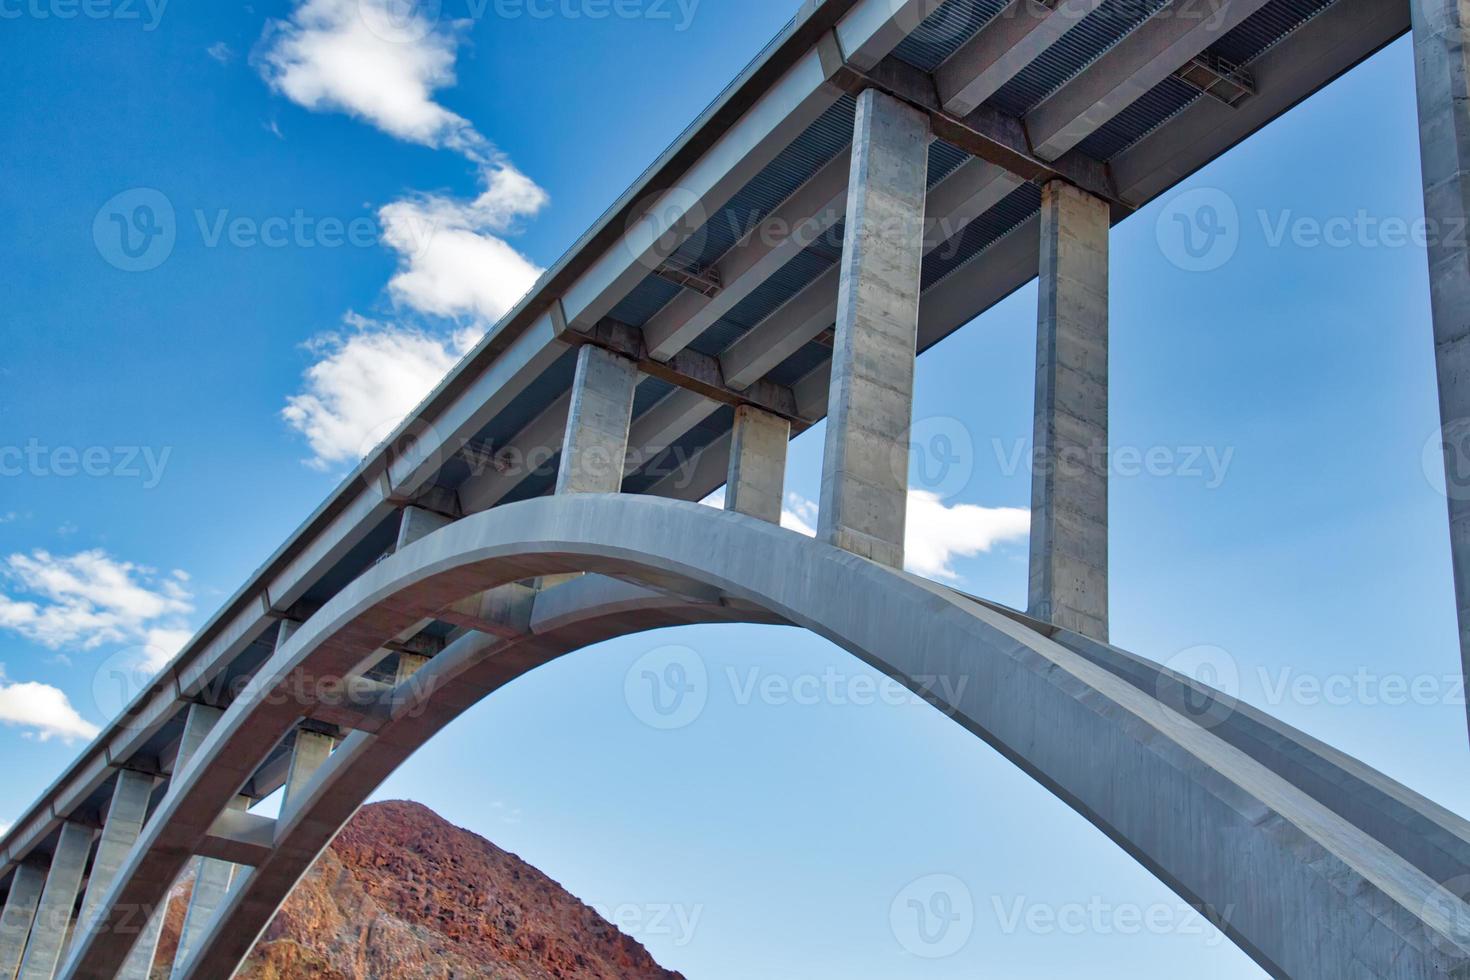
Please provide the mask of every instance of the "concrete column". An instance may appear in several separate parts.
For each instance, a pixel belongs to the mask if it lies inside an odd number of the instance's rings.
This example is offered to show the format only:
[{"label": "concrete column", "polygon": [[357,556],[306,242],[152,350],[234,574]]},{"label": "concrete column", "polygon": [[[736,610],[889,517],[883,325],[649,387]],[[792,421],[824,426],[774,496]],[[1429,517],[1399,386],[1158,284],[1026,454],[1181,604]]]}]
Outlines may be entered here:
[{"label": "concrete column", "polygon": [[395,546],[395,551],[401,550],[410,544],[452,523],[452,519],[441,514],[414,506],[407,506],[402,510],[399,531]]},{"label": "concrete column", "polygon": [[17,975],[22,980],[51,980],[58,966],[71,925],[94,834],[94,829],[73,821],[62,823],[59,839],[52,857],[24,956]]},{"label": "concrete column", "polygon": [[1029,593],[1028,615],[1106,642],[1108,636],[1108,480],[1108,246],[1110,215],[1107,203],[1059,180],[1045,185],[1042,196]]},{"label": "concrete column", "polygon": [[736,409],[731,446],[725,504],[727,509],[779,524],[782,508],[786,460],[790,434],[790,424],[787,420],[750,406],[741,406]]},{"label": "concrete column", "polygon": [[893,567],[902,566],[907,492],[907,466],[922,257],[929,132],[928,116],[889,96],[869,88],[858,99],[846,214],[821,492],[818,537],[824,541]]},{"label": "concrete column", "polygon": [[[213,858],[204,857],[199,860],[193,888],[183,922],[170,976],[179,976],[198,942],[206,933],[210,923],[227,896],[238,869],[233,863]],[[248,808],[249,800],[245,797],[235,797],[228,806],[232,809],[244,810]]]},{"label": "concrete column", "polygon": [[0,980],[15,980],[37,910],[46,877],[46,870],[31,864],[20,864],[14,872],[3,911],[0,915]]},{"label": "concrete column", "polygon": [[1429,231],[1427,248],[1449,520],[1452,562],[1459,625],[1462,669],[1470,677],[1470,241],[1466,241],[1470,218],[1470,71],[1467,67],[1467,9],[1455,0],[1414,0],[1410,5],[1416,72],[1425,214]]},{"label": "concrete column", "polygon": [[631,360],[597,347],[585,344],[579,351],[556,487],[556,493],[616,493],[621,489],[637,371]]},{"label": "concrete column", "polygon": [[288,807],[307,784],[315,773],[329,758],[336,740],[328,734],[300,728],[297,732],[293,745],[290,764],[284,788],[280,811],[283,816]]},{"label": "concrete column", "polygon": [[120,770],[118,775],[85,892],[79,922],[84,925],[89,922],[98,905],[113,883],[117,872],[126,859],[138,837],[146,817],[155,781],[153,776],[129,770]]},{"label": "concrete column", "polygon": [[[222,715],[222,709],[195,703],[189,708],[178,752],[175,758],[170,783],[185,772],[194,754]],[[151,915],[118,974],[118,980],[148,980],[156,952],[166,908],[160,908]]]}]

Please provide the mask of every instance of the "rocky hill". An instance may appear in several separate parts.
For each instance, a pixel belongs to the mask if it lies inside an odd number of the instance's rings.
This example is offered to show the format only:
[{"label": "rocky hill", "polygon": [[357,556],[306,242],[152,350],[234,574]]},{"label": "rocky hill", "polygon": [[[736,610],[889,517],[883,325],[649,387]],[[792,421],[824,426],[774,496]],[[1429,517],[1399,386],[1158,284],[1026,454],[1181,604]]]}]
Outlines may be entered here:
[{"label": "rocky hill", "polygon": [[[475,834],[453,826],[423,805],[395,800],[362,808],[297,886],[239,972],[240,980],[379,980],[493,977],[497,980],[682,980],[681,975],[661,968],[642,947],[535,868]],[[187,882],[176,892],[161,942],[155,976],[166,975],[188,894]]]}]

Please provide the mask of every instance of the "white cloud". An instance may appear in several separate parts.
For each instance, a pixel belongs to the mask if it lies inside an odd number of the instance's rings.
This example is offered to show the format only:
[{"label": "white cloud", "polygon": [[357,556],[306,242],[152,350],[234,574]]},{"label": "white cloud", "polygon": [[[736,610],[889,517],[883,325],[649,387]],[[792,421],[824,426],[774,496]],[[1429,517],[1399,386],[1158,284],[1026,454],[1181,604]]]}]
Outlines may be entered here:
[{"label": "white cloud", "polygon": [[318,468],[361,459],[397,425],[437,384],[465,351],[463,345],[473,339],[463,334],[444,340],[423,331],[375,322],[349,314],[345,333],[327,335],[312,342],[311,347],[321,358],[305,372],[305,391],[289,398],[282,417],[306,437],[316,457],[309,463]]},{"label": "white cloud", "polygon": [[415,326],[376,323],[348,314],[348,331],[318,337],[311,345],[320,358],[305,373],[303,389],[288,398],[283,418],[306,438],[315,456],[308,463],[318,468],[361,459],[411,411],[467,350],[533,286],[543,270],[505,240],[522,218],[534,216],[548,203],[547,193],[508,161],[467,120],[436,102],[435,93],[455,83],[455,59],[468,22],[440,22],[420,8],[389,0],[302,0],[287,20],[270,21],[253,60],[271,88],[310,111],[342,111],[402,140],[461,153],[479,167],[482,187],[478,196],[467,200],[441,194],[412,194],[379,208],[383,244],[397,253],[398,267],[387,287],[395,303],[424,316],[455,320],[449,336]]},{"label": "white cloud", "polygon": [[9,683],[0,669],[0,724],[26,729],[26,735],[44,742],[56,737],[68,742],[95,737],[99,731],[97,726],[85,720],[75,709],[62,691],[49,685],[33,682]]},{"label": "white cloud", "polygon": [[234,57],[234,53],[230,46],[224,41],[220,41],[211,45],[206,49],[206,53],[220,64],[227,64],[232,61]]},{"label": "white cloud", "polygon": [[[1030,514],[1027,508],[989,507],[967,504],[946,505],[941,498],[929,491],[910,490],[907,501],[905,555],[906,570],[925,577],[954,581],[960,577],[953,567],[954,559],[988,552],[998,544],[1021,540],[1029,534]],[[788,494],[781,516],[781,526],[809,536],[815,536],[819,509],[816,503],[793,492]],[[718,508],[724,507],[724,490],[719,490],[700,502]]]},{"label": "white cloud", "polygon": [[98,549],[61,557],[39,549],[29,554],[12,554],[0,566],[0,577],[11,586],[0,594],[0,626],[56,651],[68,646],[89,650],[106,643],[140,642],[152,650],[150,661],[183,629],[183,619],[194,609],[185,574],[179,571],[163,577],[150,568],[116,560]]},{"label": "white cloud", "polygon": [[365,121],[398,138],[427,146],[452,148],[480,160],[489,159],[489,146],[466,119],[435,102],[434,93],[455,83],[454,59],[468,23],[461,21],[437,23],[416,8],[405,8],[398,0],[304,0],[286,21],[269,21],[254,61],[269,85],[290,100],[312,111],[341,111]]},{"label": "white cloud", "polygon": [[445,317],[467,316],[485,326],[499,320],[532,287],[543,270],[497,235],[513,230],[517,218],[534,215],[548,202],[546,192],[504,160],[486,165],[482,172],[484,188],[479,196],[467,202],[438,195],[418,195],[390,203],[379,210],[384,242],[399,254],[399,268],[388,286],[395,299],[423,313]]},{"label": "white cloud", "polygon": [[1029,533],[1030,509],[1011,507],[988,507],[966,504],[946,505],[940,497],[928,491],[912,490],[908,496],[906,525],[905,568],[922,576],[953,581],[959,578],[951,563],[958,557],[971,557],[990,550],[997,544],[1025,539]]}]

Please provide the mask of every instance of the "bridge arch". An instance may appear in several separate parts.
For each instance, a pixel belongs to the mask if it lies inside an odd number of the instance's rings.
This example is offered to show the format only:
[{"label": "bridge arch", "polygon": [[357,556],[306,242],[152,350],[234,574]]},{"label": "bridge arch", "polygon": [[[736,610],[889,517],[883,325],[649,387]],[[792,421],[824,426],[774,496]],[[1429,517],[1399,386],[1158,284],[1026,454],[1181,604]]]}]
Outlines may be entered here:
[{"label": "bridge arch", "polygon": [[1470,937],[1464,907],[1400,854],[1259,761],[1093,661],[1004,615],[939,586],[755,519],[690,503],[629,495],[567,495],[504,506],[452,523],[371,568],[300,627],[226,713],[147,825],[92,922],[80,928],[63,977],[110,976],[134,938],[122,925],[128,909],[157,907],[225,805],[316,696],[312,678],[346,677],[389,637],[472,593],[536,576],[583,571],[668,589],[692,582],[694,595],[669,599],[598,577],[539,609],[529,633],[512,639],[470,638],[431,661],[417,702],[401,702],[378,730],[351,735],[278,825],[272,854],[248,874],[185,969],[185,976],[225,976],[243,957],[290,887],[372,789],[446,721],[502,684],[563,653],[601,639],[681,622],[784,621],[812,630],[897,679],[965,676],[968,682],[928,689],[932,700],[953,691],[954,703],[936,703],[958,723],[993,746],[1102,830],[1186,900],[1200,907],[1270,973],[1295,977],[1458,977],[1470,970]]}]

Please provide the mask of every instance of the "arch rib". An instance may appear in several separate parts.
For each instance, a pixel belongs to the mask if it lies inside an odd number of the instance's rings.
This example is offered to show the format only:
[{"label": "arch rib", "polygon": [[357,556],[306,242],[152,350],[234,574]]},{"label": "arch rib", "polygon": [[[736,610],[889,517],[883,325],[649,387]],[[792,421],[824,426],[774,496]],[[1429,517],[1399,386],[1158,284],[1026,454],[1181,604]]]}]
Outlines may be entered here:
[{"label": "arch rib", "polygon": [[[1457,977],[1470,972],[1470,910],[1399,854],[1262,764],[1100,665],[1006,616],[941,588],[746,516],[664,499],[611,494],[536,499],[475,515],[427,537],[369,570],[299,629],[219,722],[191,768],[152,819],[104,900],[95,926],[77,938],[63,977],[107,976],[126,953],[131,938],[116,930],[128,908],[155,906],[253,766],[313,703],[313,678],[343,678],[387,637],[469,594],[528,577],[583,570],[650,582],[684,577],[826,637],[911,687],[927,676],[966,680],[938,688],[954,693],[954,703],[938,705],[967,730],[983,738],[1106,833],[1183,897],[1200,907],[1270,973],[1296,977]],[[469,644],[425,670],[476,678],[464,685],[444,684],[421,703],[463,711],[478,686],[503,684],[580,641],[667,623],[648,607],[578,621],[575,615],[501,649]],[[356,734],[342,746],[343,764],[320,772],[278,834],[278,852],[298,845],[302,870],[321,848],[292,830],[319,821],[315,839],[326,841],[347,816],[320,809],[335,789],[395,766],[432,733],[400,706],[378,735]],[[745,607],[710,605],[693,615],[745,618]],[[336,805],[344,809],[369,792],[359,784]]]}]

